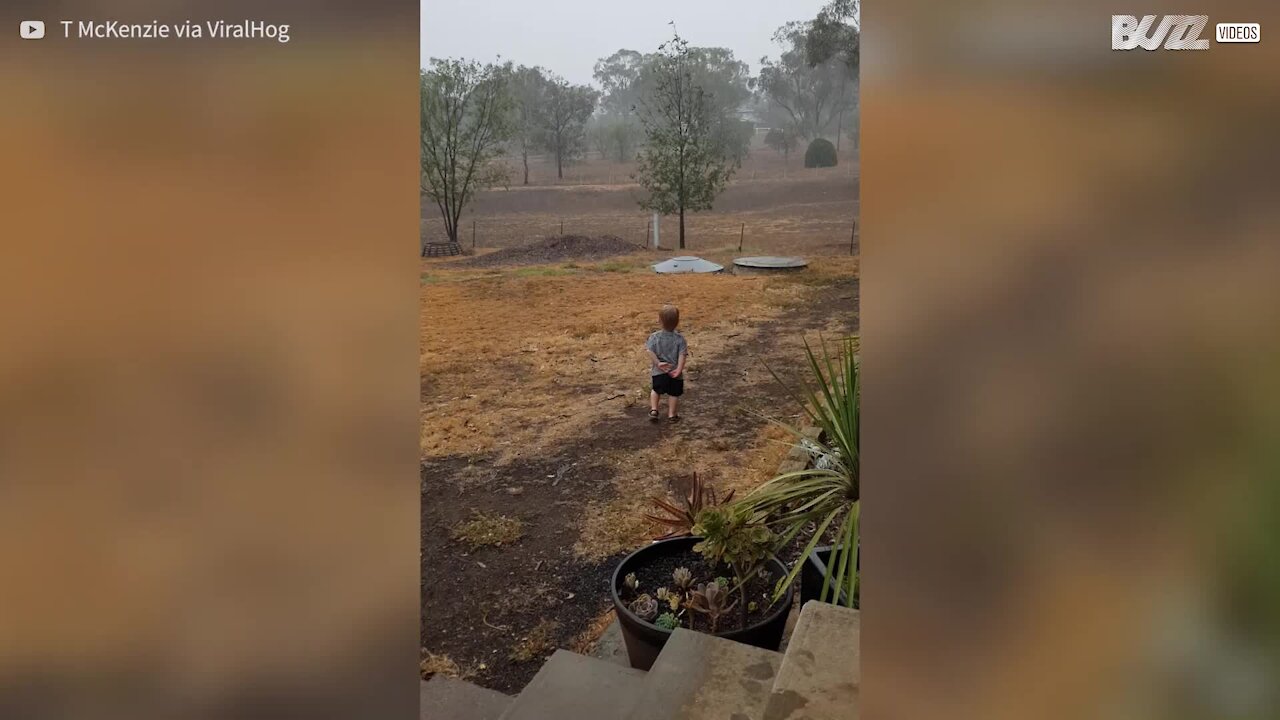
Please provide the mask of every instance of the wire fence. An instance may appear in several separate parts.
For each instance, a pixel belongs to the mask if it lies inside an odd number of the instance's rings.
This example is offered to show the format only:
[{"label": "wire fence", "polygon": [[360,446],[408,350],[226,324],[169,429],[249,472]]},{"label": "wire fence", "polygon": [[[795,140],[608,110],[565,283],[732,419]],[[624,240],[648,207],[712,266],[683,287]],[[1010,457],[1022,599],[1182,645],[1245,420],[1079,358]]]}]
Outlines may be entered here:
[{"label": "wire fence", "polygon": [[[857,217],[799,217],[738,219],[722,216],[703,217],[695,214],[685,216],[685,251],[730,249],[777,253],[807,249],[820,249],[829,254],[847,249],[848,254],[857,254]],[[569,215],[507,215],[465,218],[459,223],[458,242],[463,252],[519,246],[543,241],[549,238],[567,235],[596,237],[613,236],[643,248],[654,248],[653,215],[640,213]],[[657,239],[661,250],[679,250],[679,216],[662,216]],[[443,223],[437,218],[423,217],[421,244],[449,242]]]}]

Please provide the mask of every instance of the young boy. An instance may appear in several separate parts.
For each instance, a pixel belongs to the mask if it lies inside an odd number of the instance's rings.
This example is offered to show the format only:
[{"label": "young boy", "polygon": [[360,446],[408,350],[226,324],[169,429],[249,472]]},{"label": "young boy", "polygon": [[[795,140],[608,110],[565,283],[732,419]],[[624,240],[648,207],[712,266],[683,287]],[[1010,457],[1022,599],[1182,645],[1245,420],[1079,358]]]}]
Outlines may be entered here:
[{"label": "young boy", "polygon": [[678,399],[683,393],[683,375],[688,354],[687,344],[683,336],[675,330],[679,322],[679,310],[675,306],[666,305],[659,311],[659,320],[662,330],[652,333],[645,344],[651,363],[651,373],[652,389],[650,399],[650,420],[656,422],[659,418],[660,395],[668,395],[668,420],[676,423],[680,418],[677,411]]}]

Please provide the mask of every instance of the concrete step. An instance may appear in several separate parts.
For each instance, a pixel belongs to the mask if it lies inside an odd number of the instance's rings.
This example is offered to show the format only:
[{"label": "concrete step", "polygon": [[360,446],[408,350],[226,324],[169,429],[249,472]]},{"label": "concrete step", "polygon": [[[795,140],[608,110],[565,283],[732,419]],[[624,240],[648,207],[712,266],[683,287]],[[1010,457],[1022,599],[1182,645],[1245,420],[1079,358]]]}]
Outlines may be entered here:
[{"label": "concrete step", "polygon": [[619,621],[615,618],[597,641],[595,646],[591,653],[591,656],[625,667],[630,667],[629,661]]},{"label": "concrete step", "polygon": [[505,710],[511,705],[513,698],[499,692],[480,687],[472,683],[436,674],[431,680],[420,682],[420,720],[499,720]]},{"label": "concrete step", "polygon": [[606,661],[580,655],[561,649],[553,654],[503,715],[501,720],[602,720],[626,717],[642,696],[646,673]]},{"label": "concrete step", "polygon": [[780,653],[764,650],[733,641],[684,629],[676,629],[645,679],[643,703],[630,715],[630,720],[762,720],[774,678],[784,657]]},{"label": "concrete step", "polygon": [[811,600],[804,605],[773,685],[764,720],[856,720],[859,716],[860,660],[860,611]]}]

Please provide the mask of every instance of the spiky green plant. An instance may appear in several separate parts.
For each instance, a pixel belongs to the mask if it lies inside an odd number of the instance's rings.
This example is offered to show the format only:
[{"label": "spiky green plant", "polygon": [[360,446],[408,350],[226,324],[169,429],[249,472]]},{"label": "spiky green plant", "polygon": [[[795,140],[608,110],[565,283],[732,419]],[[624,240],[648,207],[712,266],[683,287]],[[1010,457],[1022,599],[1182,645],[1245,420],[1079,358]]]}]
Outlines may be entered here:
[{"label": "spiky green plant", "polygon": [[[794,435],[797,446],[813,445],[817,455],[828,458],[826,465],[782,474],[769,480],[738,501],[739,505],[770,526],[777,533],[779,549],[787,546],[810,524],[817,526],[801,557],[809,557],[833,522],[838,524],[837,540],[823,585],[821,599],[839,600],[850,607],[856,607],[858,590],[857,554],[860,509],[859,444],[859,413],[860,387],[856,337],[840,339],[834,352],[821,340],[819,353],[805,340],[805,349],[810,377],[795,388],[788,384],[770,367],[771,374],[803,408],[806,418],[823,432],[816,442],[805,437],[799,428],[771,419]],[[804,563],[798,563],[775,587],[775,599],[782,596],[794,581]]]},{"label": "spiky green plant", "polygon": [[656,537],[655,540],[690,536],[699,514],[703,509],[715,507],[731,502],[734,495],[733,489],[722,498],[719,497],[714,487],[703,481],[695,471],[675,503],[658,497],[650,498],[657,514],[647,513],[643,516],[651,521],[667,527],[668,531]]},{"label": "spiky green plant", "polygon": [[659,616],[655,622],[658,627],[668,630],[673,630],[680,625],[679,619],[672,612],[666,612]]}]

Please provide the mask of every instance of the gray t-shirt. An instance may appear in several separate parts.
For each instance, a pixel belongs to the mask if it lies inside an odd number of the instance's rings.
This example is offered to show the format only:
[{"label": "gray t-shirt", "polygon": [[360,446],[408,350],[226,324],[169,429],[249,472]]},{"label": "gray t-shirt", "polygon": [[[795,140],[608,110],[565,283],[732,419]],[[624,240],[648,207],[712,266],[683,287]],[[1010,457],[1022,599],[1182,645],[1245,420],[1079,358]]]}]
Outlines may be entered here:
[{"label": "gray t-shirt", "polygon": [[[654,353],[661,362],[669,363],[673,368],[678,365],[680,353],[688,354],[688,349],[686,341],[680,333],[676,331],[660,330],[651,334],[646,343],[646,348]],[[651,365],[651,376],[666,374],[656,365]]]}]

